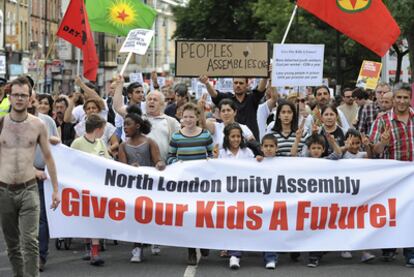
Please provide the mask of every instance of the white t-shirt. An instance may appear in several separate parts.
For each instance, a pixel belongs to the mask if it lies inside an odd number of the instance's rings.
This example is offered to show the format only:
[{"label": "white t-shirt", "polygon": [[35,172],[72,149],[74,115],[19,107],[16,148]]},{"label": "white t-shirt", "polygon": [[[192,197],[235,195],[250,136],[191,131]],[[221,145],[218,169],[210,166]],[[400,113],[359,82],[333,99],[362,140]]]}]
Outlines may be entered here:
[{"label": "white t-shirt", "polygon": [[[215,127],[215,131],[214,135],[212,135],[214,145],[218,144],[219,149],[222,149],[223,147],[224,133],[224,127],[225,129],[224,123],[221,122],[221,123],[216,122],[214,123]],[[246,125],[240,124],[239,124],[243,132],[243,136],[246,141],[250,138],[254,136],[252,132]]]},{"label": "white t-shirt", "polygon": [[236,155],[233,154],[230,150],[226,149],[220,149],[218,158],[229,159],[247,159],[254,158],[254,154],[253,153],[250,149],[246,147],[247,148],[241,149],[240,147]]},{"label": "white t-shirt", "polygon": [[169,144],[172,134],[180,130],[180,125],[178,121],[173,118],[164,114],[156,117],[145,116],[145,118],[149,120],[152,126],[151,131],[147,136],[155,141],[159,147],[161,159],[165,161],[168,156]]},{"label": "white t-shirt", "polygon": [[[105,126],[104,133],[102,137],[100,139],[102,140],[106,147],[108,147],[108,146],[110,139],[114,133],[115,133],[116,129],[112,124],[107,122]],[[76,134],[78,137],[82,137],[86,132],[85,125],[86,122],[85,121],[81,121],[74,127]]]}]

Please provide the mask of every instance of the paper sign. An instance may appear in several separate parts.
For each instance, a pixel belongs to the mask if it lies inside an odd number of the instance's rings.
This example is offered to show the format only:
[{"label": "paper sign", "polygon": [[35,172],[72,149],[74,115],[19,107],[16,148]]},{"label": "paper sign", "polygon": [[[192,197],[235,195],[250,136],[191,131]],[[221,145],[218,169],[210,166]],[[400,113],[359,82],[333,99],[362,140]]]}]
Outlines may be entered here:
[{"label": "paper sign", "polygon": [[272,86],[295,86],[293,87],[302,86],[317,86],[322,85],[324,54],[324,45],[298,44],[275,44],[273,54]]},{"label": "paper sign", "polygon": [[195,94],[196,99],[199,99],[204,93],[208,93],[206,86],[203,83],[199,82],[198,78],[192,78],[191,83],[191,89]]},{"label": "paper sign", "polygon": [[233,92],[233,78],[219,78],[216,83],[215,85],[215,89],[221,92]]},{"label": "paper sign", "polygon": [[154,34],[154,30],[138,29],[134,29],[129,32],[127,37],[124,42],[121,48],[120,53],[129,53],[131,52],[140,55],[145,55],[152,38]]},{"label": "paper sign", "polygon": [[268,77],[269,53],[269,43],[265,41],[216,41],[208,40],[202,41],[176,40],[176,76],[181,77],[198,77],[201,75],[206,75],[210,77]]},{"label": "paper sign", "polygon": [[137,72],[139,73],[130,73],[129,76],[130,83],[139,82],[137,83],[143,84],[144,82],[143,76],[141,72]]},{"label": "paper sign", "polygon": [[378,83],[382,67],[382,63],[364,60],[361,67],[357,82],[356,87],[358,87],[366,89],[375,89]]},{"label": "paper sign", "polygon": [[[165,86],[166,82],[166,78],[164,77],[157,77],[157,82],[160,90],[163,86]],[[153,82],[151,78],[150,83],[150,88],[152,92],[154,89]]]}]

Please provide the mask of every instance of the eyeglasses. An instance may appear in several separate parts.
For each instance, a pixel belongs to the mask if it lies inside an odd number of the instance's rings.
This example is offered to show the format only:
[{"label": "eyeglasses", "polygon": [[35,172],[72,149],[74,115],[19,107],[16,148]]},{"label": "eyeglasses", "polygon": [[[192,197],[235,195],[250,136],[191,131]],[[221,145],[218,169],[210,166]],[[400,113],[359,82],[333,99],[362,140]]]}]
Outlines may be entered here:
[{"label": "eyeglasses", "polygon": [[166,98],[165,97],[166,101],[170,102],[168,101],[174,101],[174,98]]},{"label": "eyeglasses", "polygon": [[29,95],[25,94],[10,94],[11,97],[16,98],[26,99],[29,98]]},{"label": "eyeglasses", "polygon": [[300,103],[298,102],[303,103],[304,103],[307,101],[304,99],[298,99],[297,98],[296,103]]}]

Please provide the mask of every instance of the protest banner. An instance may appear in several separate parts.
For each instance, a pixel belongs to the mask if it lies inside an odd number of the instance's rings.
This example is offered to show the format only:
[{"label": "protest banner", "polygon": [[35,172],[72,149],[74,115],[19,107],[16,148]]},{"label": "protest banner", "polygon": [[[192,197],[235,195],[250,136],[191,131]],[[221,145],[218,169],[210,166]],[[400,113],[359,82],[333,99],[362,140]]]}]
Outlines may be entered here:
[{"label": "protest banner", "polygon": [[176,40],[176,51],[175,55],[176,73],[176,77],[198,77],[202,75],[206,75],[210,77],[263,77],[267,78],[269,74],[268,70],[269,60],[269,43],[265,41],[242,41],[220,40],[222,41],[208,40],[199,41],[193,40]]},{"label": "protest banner", "polygon": [[141,84],[145,83],[144,82],[144,80],[142,72],[137,72],[135,73],[130,73],[129,76],[129,82],[132,83],[137,82]]},{"label": "protest banner", "polygon": [[295,87],[300,86],[317,86],[322,84],[324,57],[324,45],[298,44],[275,44],[273,50],[272,86],[276,87],[285,86],[291,86]]},{"label": "protest banner", "polygon": [[[103,238],[173,246],[215,249],[233,249],[257,251],[327,251],[410,247],[414,246],[412,214],[414,210],[414,168],[411,162],[357,159],[336,161],[306,158],[286,158],[266,159],[260,163],[253,160],[216,159],[205,161],[178,162],[159,172],[153,167],[134,167],[74,150],[62,145],[51,146],[59,178],[59,190],[61,205],[54,211],[47,209],[47,213],[51,237]],[[50,206],[52,185],[47,181],[45,185],[46,206]]]},{"label": "protest banner", "polygon": [[138,29],[134,29],[129,31],[128,35],[123,44],[120,50],[120,53],[128,53],[128,55],[123,66],[119,75],[123,75],[127,65],[133,53],[140,55],[145,55],[150,43],[152,38],[154,34],[154,30]]},{"label": "protest banner", "polygon": [[382,63],[364,60],[361,66],[361,67],[356,85],[356,87],[359,87],[365,89],[375,89],[379,81],[381,71],[382,67]]}]

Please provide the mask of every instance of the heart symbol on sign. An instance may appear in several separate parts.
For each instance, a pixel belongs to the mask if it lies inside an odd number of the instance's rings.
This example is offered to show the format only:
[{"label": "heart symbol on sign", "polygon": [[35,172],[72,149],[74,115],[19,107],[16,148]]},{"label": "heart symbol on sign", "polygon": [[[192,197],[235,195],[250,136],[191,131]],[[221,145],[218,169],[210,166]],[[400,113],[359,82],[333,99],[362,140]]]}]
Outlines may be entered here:
[{"label": "heart symbol on sign", "polygon": [[249,54],[249,52],[247,51],[243,51],[243,54],[246,58]]}]

